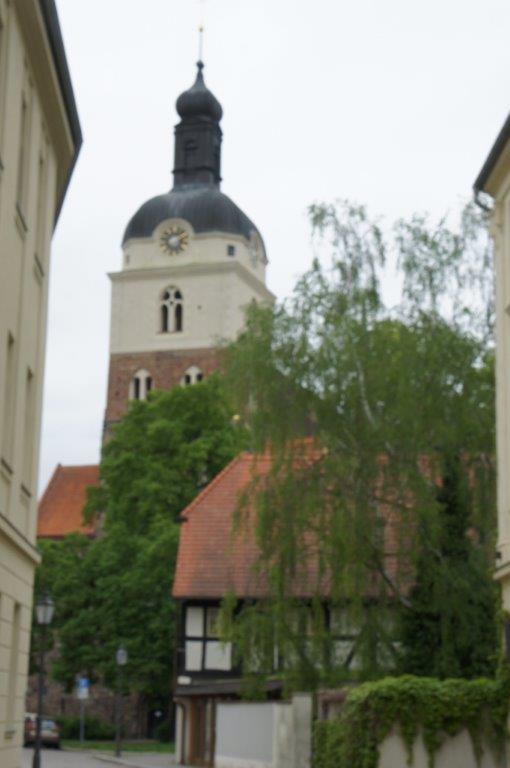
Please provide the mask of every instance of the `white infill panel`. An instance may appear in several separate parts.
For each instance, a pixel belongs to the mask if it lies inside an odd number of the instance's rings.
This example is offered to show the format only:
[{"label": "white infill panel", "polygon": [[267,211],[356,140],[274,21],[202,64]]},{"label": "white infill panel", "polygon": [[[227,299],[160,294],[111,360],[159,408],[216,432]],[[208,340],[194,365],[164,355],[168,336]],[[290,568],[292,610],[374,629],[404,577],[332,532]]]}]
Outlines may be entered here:
[{"label": "white infill panel", "polygon": [[186,607],[186,612],[185,633],[187,637],[203,637],[204,631],[204,608],[199,606]]},{"label": "white infill panel", "polygon": [[214,670],[229,671],[231,670],[231,644],[229,643],[224,644],[218,641],[208,641],[206,645],[205,668],[212,671]]},{"label": "white infill panel", "polygon": [[202,641],[186,641],[185,646],[186,661],[185,668],[187,672],[194,672],[201,671],[202,667]]}]

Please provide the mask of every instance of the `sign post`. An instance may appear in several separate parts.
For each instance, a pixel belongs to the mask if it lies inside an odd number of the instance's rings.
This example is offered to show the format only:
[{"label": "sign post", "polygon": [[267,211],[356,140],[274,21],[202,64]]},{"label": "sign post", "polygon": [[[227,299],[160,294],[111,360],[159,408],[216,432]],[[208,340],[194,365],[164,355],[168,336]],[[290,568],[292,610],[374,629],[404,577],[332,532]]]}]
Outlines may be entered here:
[{"label": "sign post", "polygon": [[80,743],[82,747],[85,739],[85,702],[89,697],[90,682],[88,678],[82,677],[77,677],[76,693],[77,697],[80,702],[80,726],[79,737]]}]

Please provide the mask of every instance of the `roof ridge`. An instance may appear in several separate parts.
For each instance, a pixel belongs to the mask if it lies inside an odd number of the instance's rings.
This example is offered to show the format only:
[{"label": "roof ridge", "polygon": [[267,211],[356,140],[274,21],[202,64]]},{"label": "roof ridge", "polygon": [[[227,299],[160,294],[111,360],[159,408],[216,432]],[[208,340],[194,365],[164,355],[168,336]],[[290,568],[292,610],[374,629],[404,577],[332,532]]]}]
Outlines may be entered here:
[{"label": "roof ridge", "polygon": [[99,463],[95,463],[93,464],[75,464],[65,465],[59,464],[59,467],[63,469],[76,469],[95,468],[99,468],[100,464]]},{"label": "roof ridge", "polygon": [[207,485],[180,513],[180,517],[183,518],[193,510],[209,493],[223,478],[226,475],[234,468],[234,466],[241,462],[245,457],[254,455],[247,451],[243,451],[232,459]]},{"label": "roof ridge", "polygon": [[[260,453],[251,452],[247,450],[243,451],[231,460],[207,485],[182,511],[179,516],[183,517],[193,510],[223,478],[238,463],[246,458],[251,457],[255,465],[261,460],[271,460],[271,451],[266,449]],[[306,445],[314,443],[314,438],[310,435],[297,441]]]}]

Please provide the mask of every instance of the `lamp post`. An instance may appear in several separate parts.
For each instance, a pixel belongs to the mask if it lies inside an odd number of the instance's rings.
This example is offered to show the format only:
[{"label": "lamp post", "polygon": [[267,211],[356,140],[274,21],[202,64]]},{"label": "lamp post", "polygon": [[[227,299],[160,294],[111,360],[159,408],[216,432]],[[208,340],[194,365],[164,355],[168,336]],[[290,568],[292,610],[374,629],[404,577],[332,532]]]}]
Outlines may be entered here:
[{"label": "lamp post", "polygon": [[127,664],[128,658],[127,652],[121,645],[117,650],[116,654],[117,674],[117,685],[116,708],[116,738],[115,757],[121,757],[121,740],[122,714],[122,668]]},{"label": "lamp post", "polygon": [[44,666],[46,646],[46,638],[47,628],[51,623],[54,613],[54,604],[49,594],[45,593],[39,600],[36,605],[36,617],[38,625],[41,627],[41,639],[39,655],[38,696],[35,743],[34,744],[33,768],[40,768],[41,762],[41,731],[43,712],[44,682],[45,671]]}]

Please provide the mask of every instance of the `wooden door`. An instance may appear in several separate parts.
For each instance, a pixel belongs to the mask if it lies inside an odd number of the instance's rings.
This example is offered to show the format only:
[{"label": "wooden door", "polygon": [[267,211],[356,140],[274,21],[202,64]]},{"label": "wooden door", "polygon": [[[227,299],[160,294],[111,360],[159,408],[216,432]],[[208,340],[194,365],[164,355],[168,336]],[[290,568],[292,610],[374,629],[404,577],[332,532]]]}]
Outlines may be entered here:
[{"label": "wooden door", "polygon": [[190,708],[190,726],[189,761],[191,765],[201,766],[205,766],[209,765],[206,747],[207,740],[206,735],[206,707],[207,701],[204,699],[197,699],[192,701]]}]

